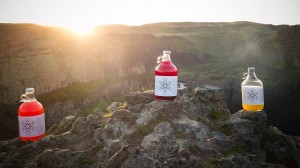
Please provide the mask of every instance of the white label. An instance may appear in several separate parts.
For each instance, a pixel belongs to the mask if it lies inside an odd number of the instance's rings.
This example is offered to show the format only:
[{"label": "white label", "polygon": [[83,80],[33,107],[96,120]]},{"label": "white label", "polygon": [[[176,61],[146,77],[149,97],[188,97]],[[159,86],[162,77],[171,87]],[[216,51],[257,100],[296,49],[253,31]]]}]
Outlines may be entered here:
[{"label": "white label", "polygon": [[177,96],[177,87],[178,76],[155,76],[155,95],[158,96]]},{"label": "white label", "polygon": [[18,116],[19,124],[19,130],[20,136],[25,137],[32,137],[40,135],[45,133],[45,122],[44,113],[36,116]]},{"label": "white label", "polygon": [[264,104],[264,97],[263,90],[263,86],[242,86],[242,98],[243,104],[247,104],[258,105]]}]

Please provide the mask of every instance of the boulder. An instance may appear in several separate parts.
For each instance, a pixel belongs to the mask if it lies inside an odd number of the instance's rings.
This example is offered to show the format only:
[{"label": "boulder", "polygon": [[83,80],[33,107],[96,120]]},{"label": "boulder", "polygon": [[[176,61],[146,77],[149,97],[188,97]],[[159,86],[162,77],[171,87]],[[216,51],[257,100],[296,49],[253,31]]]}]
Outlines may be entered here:
[{"label": "boulder", "polygon": [[141,104],[139,103],[147,104],[153,101],[154,101],[154,91],[152,90],[148,90],[150,91],[142,92],[135,92],[129,95],[125,95],[125,102],[126,100],[128,104],[132,105]]},{"label": "boulder", "polygon": [[178,132],[182,132],[182,134],[186,137],[194,138],[197,140],[201,141],[208,138],[208,135],[209,131],[206,125],[200,122],[198,122],[194,120],[192,120],[187,117],[183,115],[180,119],[176,119],[172,120],[172,127],[174,127]]},{"label": "boulder", "polygon": [[147,125],[151,122],[159,123],[160,122],[173,119],[173,118],[177,118],[179,117],[182,110],[183,106],[182,102],[176,101],[153,101],[153,102],[146,104],[142,110],[140,115],[136,121],[137,124],[140,125]]},{"label": "boulder", "polygon": [[262,139],[262,147],[266,154],[266,161],[272,163],[277,163],[282,164],[288,167],[300,167],[299,153],[298,155],[297,150],[297,149],[295,144],[292,139],[288,136],[284,134],[275,127],[270,126],[264,131]]},{"label": "boulder", "polygon": [[63,133],[70,130],[74,121],[75,121],[76,117],[72,115],[71,115],[64,117],[61,121],[61,122],[57,124],[55,124],[48,129],[47,134],[50,134],[55,135]]},{"label": "boulder", "polygon": [[128,109],[129,110],[136,113],[140,113],[144,105],[143,103],[141,103],[131,106],[129,106]]},{"label": "boulder", "polygon": [[237,117],[242,119],[246,119],[251,121],[254,127],[254,129],[255,133],[261,137],[262,134],[266,125],[267,119],[267,115],[265,111],[250,111],[240,110],[232,115],[232,117]]},{"label": "boulder", "polygon": [[120,109],[118,108],[123,104],[120,102],[113,102],[112,104],[111,102],[111,106],[110,104],[106,109],[107,112],[112,112]]},{"label": "boulder", "polygon": [[228,134],[228,135],[232,137],[234,147],[239,149],[247,153],[254,154],[259,154],[260,152],[260,143],[258,138],[254,131],[254,125],[251,121],[244,119],[243,119],[236,117],[232,117],[228,120],[224,121],[220,123],[222,127],[228,129],[226,130]]}]

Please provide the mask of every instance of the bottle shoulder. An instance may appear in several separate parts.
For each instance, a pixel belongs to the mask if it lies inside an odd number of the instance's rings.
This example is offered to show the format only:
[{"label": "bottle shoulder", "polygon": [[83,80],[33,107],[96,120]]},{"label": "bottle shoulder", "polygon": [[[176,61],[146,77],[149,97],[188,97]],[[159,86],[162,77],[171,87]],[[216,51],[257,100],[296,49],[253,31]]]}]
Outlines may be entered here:
[{"label": "bottle shoulder", "polygon": [[166,62],[161,62],[160,64],[156,66],[155,70],[159,72],[177,72],[177,67],[170,61],[164,61]]},{"label": "bottle shoulder", "polygon": [[43,106],[40,102],[36,101],[32,101],[28,102],[23,102],[19,107],[18,112],[20,116],[29,116],[43,114],[44,112],[44,108]]},{"label": "bottle shoulder", "polygon": [[246,79],[240,84],[243,86],[263,86],[263,85],[262,81],[257,78],[258,79]]}]

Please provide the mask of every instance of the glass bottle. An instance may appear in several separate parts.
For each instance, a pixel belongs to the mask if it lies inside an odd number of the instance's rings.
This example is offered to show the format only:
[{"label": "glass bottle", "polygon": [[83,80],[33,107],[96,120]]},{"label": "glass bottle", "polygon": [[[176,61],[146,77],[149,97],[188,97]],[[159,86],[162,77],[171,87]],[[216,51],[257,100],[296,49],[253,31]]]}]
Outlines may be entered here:
[{"label": "glass bottle", "polygon": [[242,89],[242,105],[244,110],[249,111],[259,111],[263,110],[264,106],[264,102],[263,83],[256,77],[255,72],[255,68],[253,67],[248,67],[248,71],[246,79],[243,81],[241,85]]},{"label": "glass bottle", "polygon": [[35,99],[34,92],[34,88],[26,88],[26,94],[22,95],[21,100],[21,102],[23,102],[20,106],[18,110],[19,131],[20,137],[22,141],[26,141],[30,140],[32,141],[36,141],[45,136],[45,120],[44,109],[41,103],[40,103]]},{"label": "glass bottle", "polygon": [[158,57],[156,62],[160,64],[155,68],[155,99],[158,100],[173,100],[177,97],[177,93],[178,73],[176,66],[171,62],[171,58],[170,57],[171,51],[163,51],[163,55]]}]

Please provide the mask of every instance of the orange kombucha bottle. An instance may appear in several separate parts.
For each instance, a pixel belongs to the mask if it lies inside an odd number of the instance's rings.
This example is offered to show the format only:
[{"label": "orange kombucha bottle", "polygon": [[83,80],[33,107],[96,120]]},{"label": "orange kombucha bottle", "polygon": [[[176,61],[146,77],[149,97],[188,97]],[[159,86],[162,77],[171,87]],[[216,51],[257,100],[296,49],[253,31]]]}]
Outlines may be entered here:
[{"label": "orange kombucha bottle", "polygon": [[40,103],[35,99],[34,92],[34,88],[26,88],[26,94],[22,96],[24,98],[20,101],[23,101],[18,110],[19,130],[19,134],[22,141],[26,141],[30,140],[32,141],[36,141],[45,136],[45,120],[44,109],[41,103]]}]

